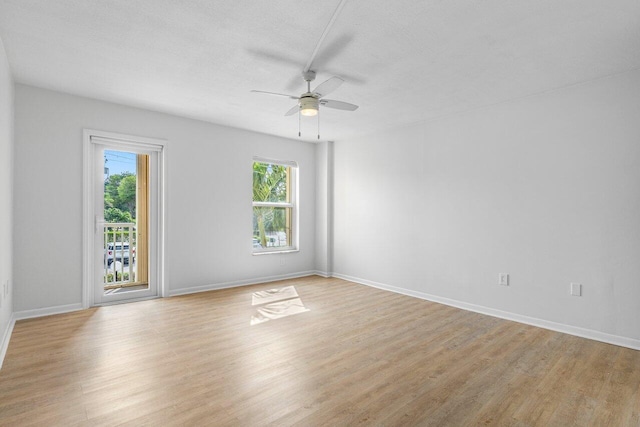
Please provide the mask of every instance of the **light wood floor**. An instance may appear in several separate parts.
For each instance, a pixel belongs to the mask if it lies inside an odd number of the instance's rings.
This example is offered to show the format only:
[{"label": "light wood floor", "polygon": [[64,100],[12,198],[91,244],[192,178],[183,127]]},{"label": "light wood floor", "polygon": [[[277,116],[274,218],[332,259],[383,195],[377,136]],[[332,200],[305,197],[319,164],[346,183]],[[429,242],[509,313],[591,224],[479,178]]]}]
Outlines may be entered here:
[{"label": "light wood floor", "polygon": [[[640,426],[640,352],[460,310],[335,279],[308,278],[107,307],[17,322],[0,376],[0,425],[61,425],[173,425],[300,426],[368,425],[403,426],[422,425],[445,426],[487,425],[542,426]],[[253,292],[284,286],[294,286],[307,312],[251,326]]]}]

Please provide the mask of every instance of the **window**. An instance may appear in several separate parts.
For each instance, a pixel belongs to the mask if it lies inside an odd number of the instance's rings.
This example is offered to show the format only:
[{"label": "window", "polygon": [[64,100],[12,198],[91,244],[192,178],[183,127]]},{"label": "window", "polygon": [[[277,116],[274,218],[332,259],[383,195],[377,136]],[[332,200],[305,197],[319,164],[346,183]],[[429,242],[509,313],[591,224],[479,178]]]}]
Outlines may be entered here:
[{"label": "window", "polygon": [[297,165],[293,162],[284,162],[261,159],[254,159],[253,166],[253,253],[264,253],[297,250],[296,221],[296,179]]}]

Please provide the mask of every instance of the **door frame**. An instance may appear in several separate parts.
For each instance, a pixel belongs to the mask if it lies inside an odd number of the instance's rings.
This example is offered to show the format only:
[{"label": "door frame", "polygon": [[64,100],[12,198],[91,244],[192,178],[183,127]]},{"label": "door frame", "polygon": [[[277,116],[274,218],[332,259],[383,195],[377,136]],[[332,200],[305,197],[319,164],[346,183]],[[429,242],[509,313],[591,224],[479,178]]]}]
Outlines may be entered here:
[{"label": "door frame", "polygon": [[[157,206],[157,224],[154,228],[153,232],[157,233],[157,247],[156,256],[152,263],[157,281],[157,297],[164,297],[168,294],[164,268],[165,240],[165,205],[166,201],[165,190],[165,178],[167,141],[162,139],[143,137],[89,129],[83,129],[83,247],[82,258],[83,268],[82,305],[84,309],[97,305],[94,290],[94,273],[96,266],[96,260],[94,255],[96,218],[96,214],[94,206],[95,190],[93,184],[97,174],[95,156],[95,145],[92,141],[92,137],[105,141],[110,141],[117,144],[125,150],[127,145],[133,148],[152,148],[158,150],[158,187],[156,196],[158,201]],[[131,302],[135,299],[130,299],[122,302]],[[155,296],[140,299],[156,298]]]}]

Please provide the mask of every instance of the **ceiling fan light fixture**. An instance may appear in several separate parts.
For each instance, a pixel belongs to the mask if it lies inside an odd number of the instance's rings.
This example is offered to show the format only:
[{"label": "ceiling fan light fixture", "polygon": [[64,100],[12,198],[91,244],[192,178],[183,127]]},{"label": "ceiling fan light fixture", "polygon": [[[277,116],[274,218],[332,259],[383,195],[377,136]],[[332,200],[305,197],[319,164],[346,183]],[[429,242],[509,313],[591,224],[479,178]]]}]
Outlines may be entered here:
[{"label": "ceiling fan light fixture", "polygon": [[309,97],[304,97],[300,99],[299,103],[300,107],[300,113],[304,116],[316,116],[318,113],[319,103],[317,98],[312,97],[308,96]]}]

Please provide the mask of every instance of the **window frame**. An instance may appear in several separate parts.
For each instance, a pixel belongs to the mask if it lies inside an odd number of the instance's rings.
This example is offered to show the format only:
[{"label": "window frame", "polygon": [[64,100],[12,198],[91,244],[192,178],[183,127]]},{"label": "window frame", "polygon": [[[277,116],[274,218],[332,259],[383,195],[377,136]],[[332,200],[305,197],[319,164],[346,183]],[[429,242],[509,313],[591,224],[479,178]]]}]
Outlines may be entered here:
[{"label": "window frame", "polygon": [[[284,166],[288,168],[288,186],[287,193],[289,202],[270,202],[254,201],[252,196],[252,255],[279,254],[297,252],[299,251],[299,245],[298,214],[299,210],[298,199],[298,184],[299,168],[298,163],[294,161],[280,160],[258,157],[253,157],[252,162],[252,172],[254,163],[260,163],[273,165]],[[259,248],[253,247],[253,211],[255,207],[263,207],[286,208],[290,209],[290,238],[289,236],[290,245],[286,246]]]}]

